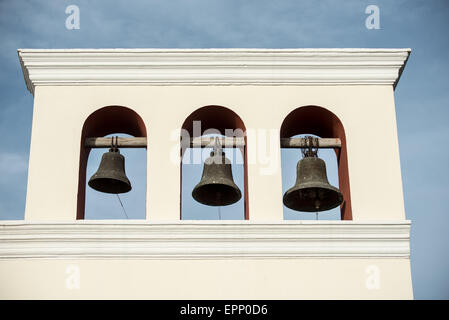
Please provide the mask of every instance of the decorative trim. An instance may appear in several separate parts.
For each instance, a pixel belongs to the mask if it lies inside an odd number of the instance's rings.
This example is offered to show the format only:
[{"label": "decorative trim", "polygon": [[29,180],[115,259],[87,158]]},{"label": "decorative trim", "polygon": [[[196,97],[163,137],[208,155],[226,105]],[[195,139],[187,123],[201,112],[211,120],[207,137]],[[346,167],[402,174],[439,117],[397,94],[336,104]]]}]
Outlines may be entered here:
[{"label": "decorative trim", "polygon": [[109,258],[170,259],[275,258],[327,257],[365,257],[369,258],[380,257],[410,258],[410,221],[379,222],[331,221],[287,221],[272,223],[260,223],[248,221],[183,221],[166,223],[142,221],[89,221],[80,220],[72,222],[46,222],[4,221],[0,223],[0,259],[37,258],[51,259],[56,258],[76,259],[81,258],[102,259]]},{"label": "decorative trim", "polygon": [[242,85],[396,85],[411,50],[407,49],[47,49],[19,49],[18,54],[26,84],[29,91],[33,94],[35,86],[44,85],[48,86],[69,85]]}]

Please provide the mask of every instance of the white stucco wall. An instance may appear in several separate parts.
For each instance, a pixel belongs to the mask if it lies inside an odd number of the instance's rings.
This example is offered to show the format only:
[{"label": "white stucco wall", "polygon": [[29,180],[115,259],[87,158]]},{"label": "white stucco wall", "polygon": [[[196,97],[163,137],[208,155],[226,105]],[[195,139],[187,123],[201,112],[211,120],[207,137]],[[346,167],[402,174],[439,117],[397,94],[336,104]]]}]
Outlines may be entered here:
[{"label": "white stucco wall", "polygon": [[[179,162],[170,161],[170,156],[179,149],[179,139],[173,136],[190,113],[201,107],[209,105],[222,105],[239,114],[248,130],[279,130],[286,115],[297,107],[309,105],[321,106],[336,114],[343,123],[346,133],[353,220],[400,220],[405,218],[404,211],[393,93],[392,86],[166,86],[47,86],[36,87],[31,145],[26,212],[26,220],[74,220],[76,216],[76,199],[78,184],[79,150],[82,127],[86,118],[97,109],[110,105],[126,106],[136,111],[145,121],[148,136],[147,175],[147,219],[152,220],[179,220],[180,178]],[[249,135],[247,143],[248,153],[255,161],[249,164],[249,203],[251,220],[283,220],[282,189],[279,139],[274,139],[274,171],[257,156],[259,142],[256,135]],[[269,151],[270,143],[269,139],[266,143]]]},{"label": "white stucco wall", "polygon": [[[267,260],[234,259],[230,260],[57,260],[0,261],[0,299],[235,299],[413,299],[408,259],[313,259],[291,259]],[[374,279],[376,272],[379,276],[378,281]]]}]

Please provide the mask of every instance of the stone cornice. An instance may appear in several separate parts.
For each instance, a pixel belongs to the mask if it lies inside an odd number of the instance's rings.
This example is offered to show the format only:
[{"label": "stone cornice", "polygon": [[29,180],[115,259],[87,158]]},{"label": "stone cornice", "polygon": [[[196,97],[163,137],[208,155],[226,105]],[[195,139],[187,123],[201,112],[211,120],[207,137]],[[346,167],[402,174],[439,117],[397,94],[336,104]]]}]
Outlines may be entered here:
[{"label": "stone cornice", "polygon": [[19,49],[18,54],[28,90],[33,93],[35,86],[80,85],[391,85],[395,86],[410,54],[410,49],[46,49]]},{"label": "stone cornice", "polygon": [[0,259],[40,258],[51,259],[56,258],[75,259],[79,258],[98,259],[113,258],[172,259],[285,258],[322,257],[330,258],[351,257],[384,257],[409,258],[410,221],[390,221],[368,222],[342,221],[285,221],[277,223],[241,221],[188,221],[170,222],[126,221],[86,221],[81,220],[72,222],[48,222],[2,221],[0,225]]}]

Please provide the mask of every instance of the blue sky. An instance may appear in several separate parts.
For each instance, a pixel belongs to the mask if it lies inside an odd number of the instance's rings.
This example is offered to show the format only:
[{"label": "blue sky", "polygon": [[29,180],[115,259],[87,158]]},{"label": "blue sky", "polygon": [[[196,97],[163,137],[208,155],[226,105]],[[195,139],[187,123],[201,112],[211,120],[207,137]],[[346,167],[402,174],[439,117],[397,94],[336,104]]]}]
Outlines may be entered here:
[{"label": "blue sky", "polygon": [[[405,203],[407,218],[412,220],[411,248],[413,281],[415,297],[419,299],[436,298],[449,299],[449,231],[449,151],[447,147],[449,143],[449,64],[448,60],[449,40],[449,0],[365,1],[356,0],[294,1],[238,0],[102,1],[42,1],[0,0],[0,219],[22,219],[24,213],[29,146],[30,142],[33,98],[26,89],[16,52],[17,48],[233,48],[306,48],[323,47],[412,48],[412,54],[395,93],[398,129]],[[65,8],[73,3],[80,8],[81,26],[80,30],[66,30],[65,25]],[[372,3],[380,8],[380,30],[365,29],[365,8]],[[202,168],[198,168],[188,180],[194,185]],[[88,161],[95,167],[101,152]],[[289,163],[296,163],[294,156],[287,156]],[[385,156],[379,151],[379,162]],[[136,198],[143,193],[137,189]],[[131,153],[128,161],[134,161]],[[239,174],[236,167],[236,181]]]}]

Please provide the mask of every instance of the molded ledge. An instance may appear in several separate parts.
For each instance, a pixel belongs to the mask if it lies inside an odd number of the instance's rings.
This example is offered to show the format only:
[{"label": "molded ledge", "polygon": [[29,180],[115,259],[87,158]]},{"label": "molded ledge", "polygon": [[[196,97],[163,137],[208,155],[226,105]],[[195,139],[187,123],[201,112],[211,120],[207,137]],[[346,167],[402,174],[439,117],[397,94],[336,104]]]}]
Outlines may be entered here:
[{"label": "molded ledge", "polygon": [[396,86],[410,53],[411,49],[19,49],[18,53],[24,77],[28,90],[33,94],[35,86],[114,85],[391,85]]},{"label": "molded ledge", "polygon": [[0,223],[0,259],[35,258],[51,259],[56,258],[82,258],[98,259],[111,258],[164,259],[279,258],[325,257],[335,258],[348,257],[383,257],[410,258],[410,221],[390,221],[368,222],[342,221],[287,221],[271,223],[261,223],[246,221],[184,221],[167,223],[142,221],[76,221],[72,223],[50,222],[4,221]]}]

